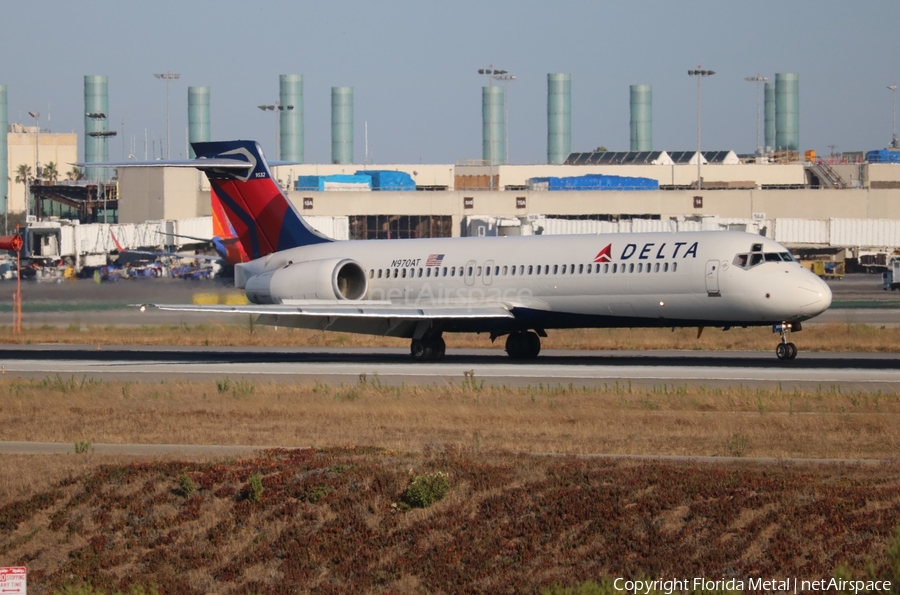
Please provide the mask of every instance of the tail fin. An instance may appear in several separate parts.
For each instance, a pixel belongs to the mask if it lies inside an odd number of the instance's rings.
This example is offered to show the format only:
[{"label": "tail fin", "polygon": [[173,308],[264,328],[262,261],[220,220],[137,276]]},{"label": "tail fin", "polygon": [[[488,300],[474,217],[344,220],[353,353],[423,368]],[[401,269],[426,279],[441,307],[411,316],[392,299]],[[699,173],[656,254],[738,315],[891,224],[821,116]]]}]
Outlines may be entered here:
[{"label": "tail fin", "polygon": [[249,261],[250,259],[243,245],[239,240],[233,226],[226,216],[223,204],[216,194],[215,189],[211,189],[210,195],[213,224],[213,243],[218,253],[223,256],[227,263],[232,265]]},{"label": "tail fin", "polygon": [[[309,226],[287,198],[273,179],[260,147],[255,141],[232,141],[191,143],[199,162],[194,164],[205,172],[210,181],[213,191],[220,201],[227,217],[249,257],[254,259],[285,249],[332,241]],[[247,168],[217,167],[223,159],[247,163]],[[205,168],[202,164],[202,159],[217,159],[217,164]]]}]

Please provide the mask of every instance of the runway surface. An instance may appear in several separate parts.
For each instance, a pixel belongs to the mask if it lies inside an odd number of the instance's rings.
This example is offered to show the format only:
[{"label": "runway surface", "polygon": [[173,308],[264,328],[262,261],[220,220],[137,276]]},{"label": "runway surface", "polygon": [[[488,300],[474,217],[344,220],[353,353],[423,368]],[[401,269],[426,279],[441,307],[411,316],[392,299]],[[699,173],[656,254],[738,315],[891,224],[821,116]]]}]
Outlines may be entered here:
[{"label": "runway surface", "polygon": [[473,381],[505,386],[615,386],[704,385],[712,388],[741,386],[767,389],[854,390],[900,393],[900,358],[895,354],[858,354],[802,353],[792,362],[779,361],[771,352],[670,351],[547,351],[534,361],[511,361],[502,351],[486,349],[453,350],[439,363],[415,363],[404,349],[370,348],[231,348],[116,347],[32,345],[0,348],[0,365],[5,376],[40,378],[51,376],[149,382],[171,379],[209,380],[228,377],[280,382],[325,382],[335,384],[354,384],[364,381],[395,385],[404,384],[430,385]]}]

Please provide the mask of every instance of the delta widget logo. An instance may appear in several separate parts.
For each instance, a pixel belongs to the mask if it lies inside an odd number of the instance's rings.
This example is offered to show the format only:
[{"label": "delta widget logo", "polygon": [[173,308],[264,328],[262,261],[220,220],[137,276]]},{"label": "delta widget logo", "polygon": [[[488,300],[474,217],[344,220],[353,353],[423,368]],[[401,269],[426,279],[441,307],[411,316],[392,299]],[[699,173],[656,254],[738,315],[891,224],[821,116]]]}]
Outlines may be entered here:
[{"label": "delta widget logo", "polygon": [[596,256],[593,262],[596,263],[600,263],[611,262],[611,242],[599,252]]}]

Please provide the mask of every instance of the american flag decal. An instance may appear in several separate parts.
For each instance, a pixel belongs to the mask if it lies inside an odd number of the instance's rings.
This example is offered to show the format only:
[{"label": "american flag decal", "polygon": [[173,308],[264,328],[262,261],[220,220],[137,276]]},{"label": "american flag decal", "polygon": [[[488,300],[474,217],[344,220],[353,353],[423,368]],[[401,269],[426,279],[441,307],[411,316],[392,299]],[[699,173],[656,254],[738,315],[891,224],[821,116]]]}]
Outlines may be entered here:
[{"label": "american flag decal", "polygon": [[425,265],[427,267],[436,266],[440,266],[445,255],[443,254],[430,254],[427,259]]}]

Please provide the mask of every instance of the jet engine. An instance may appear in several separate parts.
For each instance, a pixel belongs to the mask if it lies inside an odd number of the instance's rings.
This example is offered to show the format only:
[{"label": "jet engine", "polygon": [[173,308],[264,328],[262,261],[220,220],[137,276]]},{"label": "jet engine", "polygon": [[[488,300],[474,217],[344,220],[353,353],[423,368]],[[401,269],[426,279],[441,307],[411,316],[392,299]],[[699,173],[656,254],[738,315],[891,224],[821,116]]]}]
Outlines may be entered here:
[{"label": "jet engine", "polygon": [[294,263],[290,263],[280,268],[252,276],[246,282],[245,288],[247,297],[251,302],[258,304],[279,304],[287,300],[319,299],[326,300],[357,300],[363,298],[367,291],[367,278],[364,270],[358,262],[350,259],[326,259]]}]

